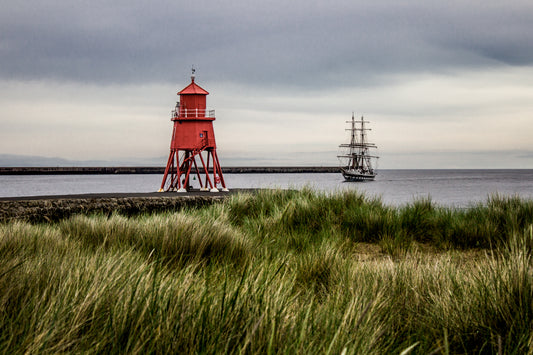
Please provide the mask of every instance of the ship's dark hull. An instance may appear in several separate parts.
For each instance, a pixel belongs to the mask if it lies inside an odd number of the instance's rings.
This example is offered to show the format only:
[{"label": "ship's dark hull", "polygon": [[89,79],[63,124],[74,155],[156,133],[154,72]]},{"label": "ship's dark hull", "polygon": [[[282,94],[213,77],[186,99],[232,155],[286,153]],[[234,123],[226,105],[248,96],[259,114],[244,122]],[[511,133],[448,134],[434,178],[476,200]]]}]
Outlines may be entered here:
[{"label": "ship's dark hull", "polygon": [[375,178],[376,174],[374,173],[365,173],[355,170],[349,170],[341,168],[341,170],[342,174],[346,181],[373,181]]}]

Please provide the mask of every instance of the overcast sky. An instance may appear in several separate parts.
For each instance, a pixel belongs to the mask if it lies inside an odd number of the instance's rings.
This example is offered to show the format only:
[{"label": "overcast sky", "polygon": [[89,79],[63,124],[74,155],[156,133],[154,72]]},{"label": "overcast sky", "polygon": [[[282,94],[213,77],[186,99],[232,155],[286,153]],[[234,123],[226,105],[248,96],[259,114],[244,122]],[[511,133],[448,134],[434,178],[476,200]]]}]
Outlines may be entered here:
[{"label": "overcast sky", "polygon": [[344,129],[353,112],[371,121],[370,139],[379,146],[380,168],[533,168],[533,1],[357,1],[269,0],[255,1],[150,1],[0,0],[0,154],[19,154],[80,160],[155,161],[167,162],[172,126],[169,115],[177,99],[176,93],[190,83],[191,65],[196,67],[196,82],[210,93],[207,106],[216,110],[215,133],[222,165],[337,165],[337,147],[346,137]]}]

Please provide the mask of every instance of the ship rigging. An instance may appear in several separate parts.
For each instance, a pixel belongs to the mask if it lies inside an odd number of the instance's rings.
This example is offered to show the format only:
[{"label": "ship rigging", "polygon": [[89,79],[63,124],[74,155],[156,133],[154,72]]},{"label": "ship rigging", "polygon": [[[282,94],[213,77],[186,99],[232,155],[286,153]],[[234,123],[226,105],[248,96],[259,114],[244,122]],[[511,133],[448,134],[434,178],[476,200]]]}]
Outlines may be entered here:
[{"label": "ship rigging", "polygon": [[350,128],[345,130],[350,131],[350,143],[342,144],[339,147],[344,150],[343,154],[337,155],[341,163],[341,172],[346,181],[365,181],[374,180],[377,174],[376,166],[376,162],[379,157],[370,153],[370,149],[378,148],[375,144],[367,142],[367,131],[371,130],[365,126],[370,121],[364,121],[362,116],[360,120],[356,120],[352,112],[352,120],[345,122],[351,124]]}]

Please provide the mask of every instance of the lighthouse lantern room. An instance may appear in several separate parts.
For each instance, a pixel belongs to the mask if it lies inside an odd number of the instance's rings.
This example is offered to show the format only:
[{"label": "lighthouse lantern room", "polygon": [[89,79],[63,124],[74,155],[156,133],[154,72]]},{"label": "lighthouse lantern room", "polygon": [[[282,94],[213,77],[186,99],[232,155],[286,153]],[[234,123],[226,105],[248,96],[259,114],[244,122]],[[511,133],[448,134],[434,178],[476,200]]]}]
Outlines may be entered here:
[{"label": "lighthouse lantern room", "polygon": [[173,129],[170,147],[170,152],[161,186],[158,192],[169,191],[186,192],[192,189],[193,180],[198,182],[201,191],[209,191],[213,192],[228,191],[225,184],[217,153],[213,124],[215,117],[215,111],[206,109],[206,97],[209,93],[195,83],[195,70],[192,69],[191,83],[178,93],[179,100],[171,114],[171,121],[173,121]]}]

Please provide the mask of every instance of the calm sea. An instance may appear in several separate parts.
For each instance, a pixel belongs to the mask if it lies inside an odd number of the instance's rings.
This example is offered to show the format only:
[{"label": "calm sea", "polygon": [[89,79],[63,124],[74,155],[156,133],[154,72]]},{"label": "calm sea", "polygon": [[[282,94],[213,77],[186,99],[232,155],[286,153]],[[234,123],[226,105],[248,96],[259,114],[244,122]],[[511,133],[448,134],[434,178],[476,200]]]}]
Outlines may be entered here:
[{"label": "calm sea", "polygon": [[[516,195],[528,199],[533,199],[533,170],[380,170],[378,177],[372,182],[344,182],[340,173],[312,174],[226,174],[225,178],[228,188],[300,188],[307,186],[321,191],[332,192],[347,190],[359,190],[370,196],[379,196],[386,203],[392,205],[401,205],[417,199],[430,197],[437,204],[446,206],[467,207],[473,203],[486,201],[489,196],[496,194],[507,196]],[[29,196],[117,192],[152,192],[158,189],[163,175],[139,175],[46,175],[0,176],[0,197]]]}]

